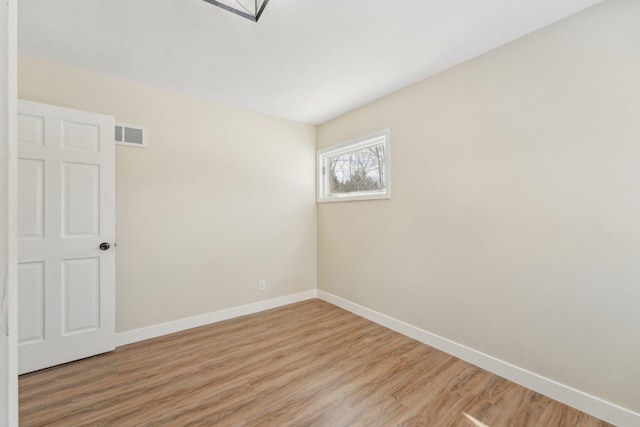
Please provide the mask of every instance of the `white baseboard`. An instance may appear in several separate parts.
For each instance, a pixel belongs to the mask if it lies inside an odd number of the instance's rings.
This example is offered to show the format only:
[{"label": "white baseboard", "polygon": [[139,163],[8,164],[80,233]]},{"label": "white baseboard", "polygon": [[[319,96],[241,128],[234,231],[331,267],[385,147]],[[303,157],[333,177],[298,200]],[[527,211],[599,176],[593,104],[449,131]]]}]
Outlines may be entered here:
[{"label": "white baseboard", "polygon": [[302,301],[315,298],[317,297],[317,290],[311,290],[272,299],[230,308],[214,312],[177,320],[160,324],[123,332],[116,334],[116,346],[121,346],[173,333],[230,319]]},{"label": "white baseboard", "polygon": [[318,298],[365,318],[411,338],[438,349],[530,389],[615,425],[622,427],[640,426],[640,414],[603,400],[498,359],[434,334],[329,293],[317,290]]}]

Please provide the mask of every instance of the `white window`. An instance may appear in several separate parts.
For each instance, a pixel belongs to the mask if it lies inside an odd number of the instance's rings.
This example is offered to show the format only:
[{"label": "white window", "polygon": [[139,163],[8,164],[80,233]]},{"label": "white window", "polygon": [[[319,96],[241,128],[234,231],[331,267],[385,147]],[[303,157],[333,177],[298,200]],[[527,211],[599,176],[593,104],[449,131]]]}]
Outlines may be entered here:
[{"label": "white window", "polygon": [[317,156],[318,180],[317,202],[329,202],[380,199],[390,199],[390,133],[388,129],[383,131],[318,151]]}]

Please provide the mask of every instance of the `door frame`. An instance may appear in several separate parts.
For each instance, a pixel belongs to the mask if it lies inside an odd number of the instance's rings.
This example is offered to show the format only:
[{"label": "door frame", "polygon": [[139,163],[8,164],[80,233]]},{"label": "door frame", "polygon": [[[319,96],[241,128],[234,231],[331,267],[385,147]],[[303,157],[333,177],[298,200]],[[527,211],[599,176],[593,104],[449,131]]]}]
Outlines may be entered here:
[{"label": "door frame", "polygon": [[0,170],[5,171],[0,179],[0,236],[6,237],[6,246],[2,248],[0,258],[0,270],[3,274],[0,284],[0,294],[6,296],[5,301],[0,307],[1,323],[4,327],[0,333],[4,336],[0,350],[3,362],[0,368],[0,424],[10,426],[18,426],[18,388],[17,315],[17,199],[16,195],[17,183],[17,10],[17,0],[4,0],[0,5],[3,9],[0,13],[0,33],[5,41],[0,48],[2,55],[0,59],[0,93],[4,101],[0,108]]}]

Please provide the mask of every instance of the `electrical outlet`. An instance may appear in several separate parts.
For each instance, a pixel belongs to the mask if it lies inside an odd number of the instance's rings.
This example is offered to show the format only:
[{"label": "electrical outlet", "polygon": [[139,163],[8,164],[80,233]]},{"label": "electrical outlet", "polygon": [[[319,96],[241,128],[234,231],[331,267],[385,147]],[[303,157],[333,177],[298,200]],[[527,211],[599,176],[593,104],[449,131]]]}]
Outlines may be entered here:
[{"label": "electrical outlet", "polygon": [[266,290],[266,280],[260,280],[259,283],[258,290],[261,292]]}]

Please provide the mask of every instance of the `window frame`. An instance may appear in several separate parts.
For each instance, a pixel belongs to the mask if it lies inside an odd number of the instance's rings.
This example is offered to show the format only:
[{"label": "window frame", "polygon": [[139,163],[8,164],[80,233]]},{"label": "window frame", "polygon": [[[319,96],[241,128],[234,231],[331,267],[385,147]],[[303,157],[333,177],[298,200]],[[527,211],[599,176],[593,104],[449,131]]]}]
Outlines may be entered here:
[{"label": "window frame", "polygon": [[[387,129],[353,139],[346,142],[322,149],[317,151],[316,159],[317,167],[316,173],[317,181],[317,203],[390,199],[391,195],[391,136],[390,129]],[[327,165],[328,159],[335,156],[365,149],[377,145],[383,145],[385,153],[384,165],[385,177],[385,189],[376,191],[365,191],[345,193],[329,193],[329,175],[325,173]]]}]

